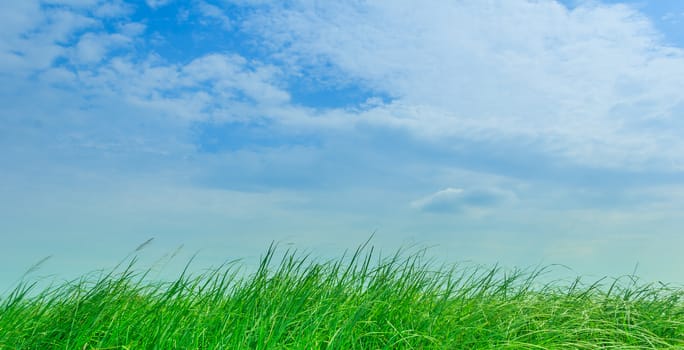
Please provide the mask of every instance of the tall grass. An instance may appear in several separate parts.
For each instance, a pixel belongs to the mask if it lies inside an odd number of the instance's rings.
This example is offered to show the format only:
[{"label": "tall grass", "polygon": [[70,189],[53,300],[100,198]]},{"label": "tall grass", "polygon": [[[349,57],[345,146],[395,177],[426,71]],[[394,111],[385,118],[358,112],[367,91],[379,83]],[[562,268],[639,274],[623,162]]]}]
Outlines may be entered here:
[{"label": "tall grass", "polygon": [[23,283],[0,302],[0,349],[496,349],[684,349],[684,291],[661,284],[642,285],[632,278],[605,280],[588,285],[581,282],[540,284],[537,279],[543,270],[505,272],[498,268],[437,267],[421,252],[380,257],[370,247],[362,246],[353,255],[334,260],[317,262],[294,251],[285,252],[279,260],[275,248],[271,245],[254,273],[246,274],[233,262],[201,274],[183,273],[173,282],[151,282],[146,271],[136,271],[134,258],[128,265],[106,273],[92,274],[71,282],[37,291],[32,290],[32,284]]}]

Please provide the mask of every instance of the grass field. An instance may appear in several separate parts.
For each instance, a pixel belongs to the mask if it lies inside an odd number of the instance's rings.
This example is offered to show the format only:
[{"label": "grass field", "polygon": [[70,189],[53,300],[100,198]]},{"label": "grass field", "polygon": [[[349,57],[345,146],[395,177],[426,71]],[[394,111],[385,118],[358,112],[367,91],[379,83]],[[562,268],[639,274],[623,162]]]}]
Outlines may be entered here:
[{"label": "grass field", "polygon": [[543,270],[508,272],[495,268],[434,266],[423,252],[380,257],[370,247],[362,246],[354,253],[336,260],[317,262],[295,252],[278,253],[271,246],[254,273],[243,273],[237,262],[200,274],[183,273],[173,282],[153,282],[148,276],[149,270],[136,271],[135,260],[107,273],[94,273],[75,281],[37,291],[28,283],[23,283],[0,302],[0,349],[502,349],[684,349],[684,291],[661,284],[640,285],[633,277],[603,280],[595,283],[571,282],[539,283],[539,275]]}]

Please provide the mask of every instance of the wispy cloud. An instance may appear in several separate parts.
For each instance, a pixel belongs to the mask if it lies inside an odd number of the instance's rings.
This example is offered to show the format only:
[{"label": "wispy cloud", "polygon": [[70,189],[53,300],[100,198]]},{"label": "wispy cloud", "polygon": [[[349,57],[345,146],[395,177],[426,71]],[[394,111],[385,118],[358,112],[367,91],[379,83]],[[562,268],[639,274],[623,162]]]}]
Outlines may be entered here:
[{"label": "wispy cloud", "polygon": [[152,8],[156,8],[160,7],[165,6],[171,3],[174,0],[146,0],[147,5]]},{"label": "wispy cloud", "polygon": [[203,18],[202,21],[209,21],[209,23],[214,22],[220,25],[221,28],[225,30],[231,30],[233,26],[230,19],[220,7],[211,4],[204,1],[198,1],[196,5],[200,14]]},{"label": "wispy cloud", "polygon": [[129,15],[134,11],[134,7],[130,4],[123,2],[123,0],[114,0],[116,1],[104,2],[99,3],[97,7],[92,11],[93,15],[100,18],[114,18]]},{"label": "wispy cloud", "polygon": [[15,18],[2,24],[3,32],[0,41],[0,56],[3,63],[0,67],[1,71],[7,73],[22,73],[51,67],[55,60],[65,55],[68,50],[67,46],[74,38],[74,32],[98,25],[96,20],[79,12],[61,8],[41,9],[37,3],[28,1],[16,3],[21,5],[8,5],[6,15]]},{"label": "wispy cloud", "polygon": [[499,190],[491,189],[471,189],[467,190],[459,188],[451,188],[451,187],[436,192],[428,196],[416,200],[411,203],[412,207],[425,212],[440,213],[457,213],[465,209],[472,208],[481,208],[494,207],[511,196],[511,194]]},{"label": "wispy cloud", "polygon": [[91,64],[101,62],[111,50],[127,46],[132,42],[131,38],[125,35],[119,33],[111,34],[97,33],[99,34],[87,33],[81,36],[75,48],[75,55],[73,61],[79,64]]}]

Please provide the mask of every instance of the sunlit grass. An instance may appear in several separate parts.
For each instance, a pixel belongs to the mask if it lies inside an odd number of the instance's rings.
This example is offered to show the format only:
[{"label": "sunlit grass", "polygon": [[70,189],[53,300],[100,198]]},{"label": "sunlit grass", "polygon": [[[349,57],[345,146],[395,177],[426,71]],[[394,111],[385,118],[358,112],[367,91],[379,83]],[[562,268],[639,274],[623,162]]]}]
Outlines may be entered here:
[{"label": "sunlit grass", "polygon": [[152,282],[148,276],[149,270],[137,271],[134,263],[107,273],[92,274],[71,282],[36,292],[29,283],[23,283],[0,302],[0,349],[409,349],[617,349],[684,348],[684,291],[661,284],[640,285],[634,277],[585,284],[578,280],[573,283],[540,283],[538,277],[543,270],[504,272],[499,268],[437,267],[425,258],[425,252],[379,257],[370,247],[362,246],[352,255],[335,260],[319,262],[295,252],[285,252],[280,259],[273,246],[268,250],[255,273],[244,274],[236,261],[198,275],[184,272],[173,282]]}]

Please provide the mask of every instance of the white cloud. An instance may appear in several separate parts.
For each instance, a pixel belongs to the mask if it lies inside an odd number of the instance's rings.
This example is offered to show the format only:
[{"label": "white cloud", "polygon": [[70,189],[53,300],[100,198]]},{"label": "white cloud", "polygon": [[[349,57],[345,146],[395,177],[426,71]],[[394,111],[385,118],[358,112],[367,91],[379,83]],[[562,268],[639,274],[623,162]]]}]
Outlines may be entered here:
[{"label": "white cloud", "polygon": [[234,93],[238,92],[245,95],[259,104],[279,104],[289,101],[289,95],[284,91],[274,86],[271,82],[275,82],[278,71],[276,67],[246,61],[243,57],[234,55],[230,56],[217,54],[211,54],[194,60],[183,68],[183,73],[192,83],[199,82],[209,82],[214,84],[215,91],[222,96],[231,96],[235,97]]},{"label": "white cloud", "polygon": [[140,23],[130,22],[131,23],[126,23],[121,25],[119,29],[120,33],[127,36],[132,37],[138,36],[144,33],[146,27],[144,24]]},{"label": "white cloud", "polygon": [[[427,6],[410,1],[391,1],[367,3],[336,2],[323,5],[302,1],[287,7],[275,7],[248,21],[247,28],[262,35],[272,46],[276,57],[285,60],[288,65],[347,81],[350,77],[359,83],[393,96],[396,102],[378,111],[387,114],[386,122],[401,125],[419,135],[444,139],[455,135],[485,139],[515,139],[542,145],[544,150],[562,160],[591,166],[633,169],[659,168],[669,170],[682,170],[676,161],[684,151],[684,142],[674,136],[684,132],[682,124],[672,118],[673,108],[684,100],[680,92],[684,90],[684,50],[665,46],[649,19],[628,6],[587,3],[570,10],[554,1],[440,2]],[[655,120],[668,126],[658,130],[647,130],[633,125]],[[643,107],[639,112],[630,106],[640,103]]]},{"label": "white cloud", "polygon": [[95,10],[93,10],[93,14],[97,17],[104,18],[110,18],[123,16],[131,13],[133,9],[131,5],[127,4],[120,0],[115,1],[107,2],[99,4]]},{"label": "white cloud", "polygon": [[80,64],[88,64],[97,63],[103,60],[110,50],[127,45],[131,42],[131,38],[120,34],[91,33],[87,33],[81,36],[75,48],[76,52],[76,62]]},{"label": "white cloud", "polygon": [[146,0],[147,5],[152,8],[156,8],[161,7],[167,5],[173,1],[174,0]]},{"label": "white cloud", "polygon": [[661,20],[673,24],[677,24],[681,23],[684,18],[684,12],[668,12],[661,17]]},{"label": "white cloud", "polygon": [[2,11],[0,11],[0,37],[5,45],[7,40],[13,40],[15,36],[35,27],[41,19],[41,11],[39,1],[28,1],[20,1],[4,2],[2,5]]},{"label": "white cloud", "polygon": [[[115,57],[96,69],[82,69],[78,73],[81,84],[92,92],[105,96],[114,96],[134,105],[152,110],[173,119],[194,120],[220,119],[225,120],[242,119],[261,116],[265,108],[281,106],[289,101],[289,94],[276,85],[279,72],[275,67],[249,61],[238,55],[209,54],[198,58],[185,65],[171,64],[154,56],[141,60],[133,60],[128,57]],[[85,51],[94,58],[101,57],[103,51],[97,51],[100,47],[94,46],[93,52]]]},{"label": "white cloud", "polygon": [[126,23],[119,26],[119,32],[115,33],[97,32],[88,32],[80,36],[79,40],[74,48],[75,53],[73,57],[74,63],[81,64],[89,64],[98,63],[107,58],[108,54],[113,50],[130,46],[137,37],[144,33],[145,29],[145,24],[134,23]]},{"label": "white cloud", "polygon": [[[91,16],[106,17],[116,17],[127,13],[128,9],[126,5],[120,2],[101,4],[97,1],[54,1],[49,4],[65,6],[51,7],[41,7],[38,2],[24,1],[5,5],[0,15],[0,56],[3,62],[0,70],[21,75],[31,72],[47,69],[53,65],[58,58],[77,57],[82,62],[97,62],[111,48],[123,45],[140,32],[140,25],[129,23],[120,26],[121,33],[102,33],[100,20]],[[77,41],[77,46],[73,49],[71,45]],[[72,51],[78,52],[74,56]]]},{"label": "white cloud", "polygon": [[460,210],[461,204],[461,200],[463,196],[464,190],[457,188],[446,188],[428,196],[412,202],[410,206],[424,211],[441,212],[452,212]]},{"label": "white cloud", "polygon": [[74,36],[77,31],[98,25],[98,21],[86,15],[80,13],[67,10],[54,10],[45,12],[45,17],[46,21],[45,25],[38,29],[39,34],[35,37],[38,39],[46,39],[61,44],[67,44]]},{"label": "white cloud", "polygon": [[468,208],[484,208],[496,206],[511,196],[509,193],[495,189],[469,189],[453,188],[449,187],[427,196],[411,202],[411,206],[424,212],[441,213],[456,213]]},{"label": "white cloud", "polygon": [[205,1],[197,1],[197,7],[200,14],[204,17],[204,21],[212,21],[218,23],[223,29],[228,30],[232,30],[232,24],[230,18],[226,15],[222,9],[214,5],[210,4]]}]

